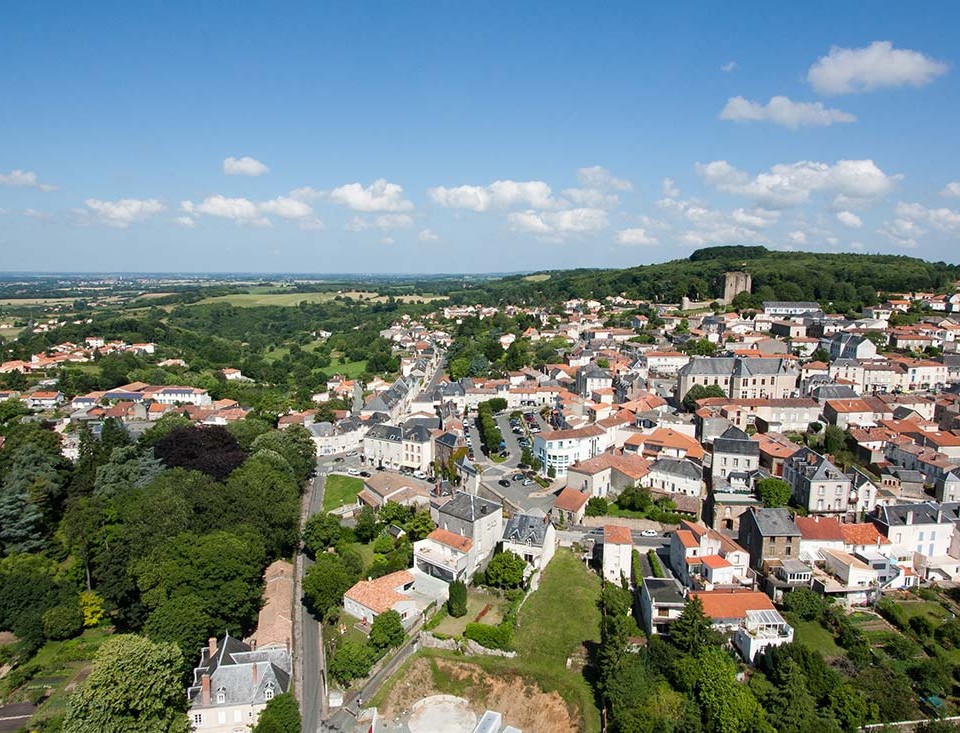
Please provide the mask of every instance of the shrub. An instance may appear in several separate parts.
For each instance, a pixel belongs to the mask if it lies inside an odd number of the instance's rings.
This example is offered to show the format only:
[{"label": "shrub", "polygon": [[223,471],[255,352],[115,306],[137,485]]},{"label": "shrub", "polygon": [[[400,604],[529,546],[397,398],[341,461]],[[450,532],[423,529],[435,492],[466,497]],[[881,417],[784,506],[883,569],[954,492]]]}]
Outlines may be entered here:
[{"label": "shrub", "polygon": [[585,514],[590,517],[603,516],[607,514],[609,506],[609,504],[607,500],[601,497],[594,497],[588,500],[585,510]]},{"label": "shrub", "polygon": [[648,557],[654,577],[659,578],[665,577],[665,573],[658,557],[653,549],[648,551]]},{"label": "shrub", "polygon": [[78,604],[72,603],[56,606],[47,610],[43,615],[43,631],[46,638],[54,640],[63,640],[71,638],[82,632],[84,621],[83,615]]},{"label": "shrub", "polygon": [[463,617],[467,612],[467,589],[465,584],[461,581],[455,581],[449,585],[449,594],[447,602],[447,609],[450,615],[456,618]]},{"label": "shrub", "polygon": [[513,633],[512,628],[504,623],[496,626],[471,622],[466,625],[464,634],[466,638],[470,639],[487,648],[503,650],[508,651],[512,649]]},{"label": "shrub", "polygon": [[909,627],[916,635],[922,639],[932,636],[934,632],[935,625],[930,619],[925,616],[914,616],[909,621]]},{"label": "shrub", "polygon": [[795,614],[803,620],[812,620],[820,618],[826,606],[824,599],[818,593],[806,588],[798,588],[785,594],[783,598],[783,603],[786,610]]}]

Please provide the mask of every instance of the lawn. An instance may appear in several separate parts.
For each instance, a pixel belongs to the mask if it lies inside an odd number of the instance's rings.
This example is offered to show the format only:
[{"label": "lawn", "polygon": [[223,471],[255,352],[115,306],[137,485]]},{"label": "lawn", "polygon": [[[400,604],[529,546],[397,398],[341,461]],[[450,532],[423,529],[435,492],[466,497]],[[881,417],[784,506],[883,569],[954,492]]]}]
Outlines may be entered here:
[{"label": "lawn", "polygon": [[282,293],[271,292],[267,293],[252,292],[211,297],[201,300],[196,304],[204,304],[225,303],[239,307],[288,306],[296,306],[302,303],[320,303],[332,300],[336,297],[336,292],[324,292],[304,293],[300,292]]},{"label": "lawn", "polygon": [[355,542],[347,545],[347,548],[356,551],[360,556],[363,562],[364,568],[369,568],[372,563],[374,556],[373,543],[367,543]]},{"label": "lawn", "polygon": [[836,644],[832,633],[815,620],[809,621],[799,620],[791,614],[787,614],[789,623],[794,629],[796,643],[802,643],[811,648],[818,651],[826,658],[836,658],[844,655],[844,649]]},{"label": "lawn", "polygon": [[502,619],[503,606],[505,602],[497,595],[488,591],[474,588],[469,588],[468,593],[466,615],[460,618],[446,616],[435,629],[436,632],[447,636],[462,636],[467,623],[477,621],[478,617],[485,608],[490,607],[480,620],[484,624],[497,625]]},{"label": "lawn", "polygon": [[931,601],[915,600],[917,601],[896,601],[896,605],[899,606],[908,622],[912,618],[916,616],[925,616],[935,623],[938,624],[950,617],[950,613],[938,603]]},{"label": "lawn", "polygon": [[341,374],[349,379],[357,377],[366,370],[366,360],[350,361],[341,364],[334,360],[326,371],[332,374]]},{"label": "lawn", "polygon": [[363,488],[363,481],[359,478],[337,474],[332,474],[326,477],[324,492],[323,508],[324,512],[328,512],[339,507],[356,502],[356,497]]}]

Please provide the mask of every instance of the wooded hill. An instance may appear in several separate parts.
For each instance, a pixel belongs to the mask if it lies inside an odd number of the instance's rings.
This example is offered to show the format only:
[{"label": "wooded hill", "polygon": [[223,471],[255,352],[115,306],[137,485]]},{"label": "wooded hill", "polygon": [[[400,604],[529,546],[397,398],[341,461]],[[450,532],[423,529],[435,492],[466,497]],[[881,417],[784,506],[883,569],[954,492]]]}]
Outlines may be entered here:
[{"label": "wooded hill", "polygon": [[507,277],[465,292],[452,292],[449,297],[456,302],[501,302],[547,304],[574,298],[599,298],[616,294],[659,302],[679,302],[683,296],[700,301],[717,299],[723,296],[724,273],[731,270],[746,270],[752,275],[754,296],[759,300],[812,300],[832,305],[831,310],[846,311],[875,301],[877,292],[942,291],[960,277],[960,266],[897,255],[840,254],[772,251],[762,246],[723,246],[696,250],[687,258],[663,263],[616,270],[589,270],[546,271],[532,275]]}]

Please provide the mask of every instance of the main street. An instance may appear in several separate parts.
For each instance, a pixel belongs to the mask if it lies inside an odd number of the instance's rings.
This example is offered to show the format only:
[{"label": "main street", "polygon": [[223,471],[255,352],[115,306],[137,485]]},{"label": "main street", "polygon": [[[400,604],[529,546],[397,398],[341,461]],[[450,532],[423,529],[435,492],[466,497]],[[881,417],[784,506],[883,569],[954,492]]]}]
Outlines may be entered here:
[{"label": "main street", "polygon": [[[300,682],[302,693],[302,733],[319,733],[322,719],[326,714],[327,694],[324,674],[325,666],[322,631],[322,626],[313,616],[298,598],[297,601],[302,634],[301,652],[302,656],[302,675]],[[320,460],[317,464],[317,472],[312,485],[305,518],[322,511],[326,475],[332,466],[328,461]],[[307,556],[302,555],[302,565],[304,574],[313,563]]]}]

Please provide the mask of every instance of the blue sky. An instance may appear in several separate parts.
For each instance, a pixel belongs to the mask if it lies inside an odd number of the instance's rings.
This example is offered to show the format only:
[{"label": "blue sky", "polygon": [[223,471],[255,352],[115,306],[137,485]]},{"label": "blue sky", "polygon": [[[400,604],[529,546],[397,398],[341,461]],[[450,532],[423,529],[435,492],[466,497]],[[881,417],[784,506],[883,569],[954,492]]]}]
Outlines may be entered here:
[{"label": "blue sky", "polygon": [[960,9],[956,3],[660,3],[190,3],[34,3],[0,6],[0,269],[61,271],[488,272],[583,266],[626,266],[682,257],[708,244],[761,243],[780,249],[902,253],[960,262],[960,147],[955,140],[960,104],[955,38]]}]

